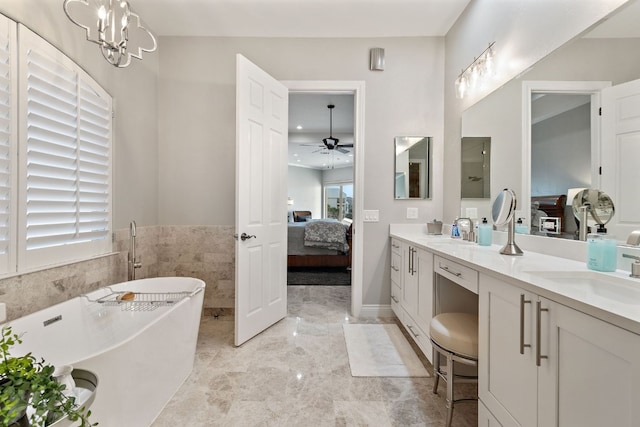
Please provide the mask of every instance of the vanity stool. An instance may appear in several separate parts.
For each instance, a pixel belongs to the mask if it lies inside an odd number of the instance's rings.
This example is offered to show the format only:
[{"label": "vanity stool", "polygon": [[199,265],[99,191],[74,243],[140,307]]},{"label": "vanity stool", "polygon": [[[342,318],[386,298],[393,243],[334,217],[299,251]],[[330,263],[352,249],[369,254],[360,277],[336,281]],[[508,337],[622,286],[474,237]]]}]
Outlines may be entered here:
[{"label": "vanity stool", "polygon": [[[430,339],[434,349],[434,384],[433,393],[436,394],[440,377],[447,383],[446,404],[447,411],[446,426],[450,427],[452,419],[454,402],[465,400],[476,400],[478,399],[460,399],[453,401],[453,390],[454,378],[458,378],[464,381],[477,383],[477,376],[463,376],[454,374],[454,362],[477,367],[478,363],[478,315],[465,313],[442,313],[432,318],[430,325]],[[442,372],[440,368],[440,355],[446,356],[447,366],[447,372]]]}]

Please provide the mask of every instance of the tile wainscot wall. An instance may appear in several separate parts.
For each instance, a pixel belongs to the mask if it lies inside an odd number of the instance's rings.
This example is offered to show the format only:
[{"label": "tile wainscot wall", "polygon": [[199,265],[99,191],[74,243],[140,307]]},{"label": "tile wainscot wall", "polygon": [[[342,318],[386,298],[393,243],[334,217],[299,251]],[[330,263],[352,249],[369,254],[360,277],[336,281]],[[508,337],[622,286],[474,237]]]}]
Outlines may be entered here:
[{"label": "tile wainscot wall", "polygon": [[[143,267],[136,270],[136,279],[163,276],[187,276],[202,279],[207,284],[204,300],[205,314],[227,314],[233,312],[235,291],[234,271],[235,265],[235,243],[233,238],[234,226],[151,226],[137,228],[136,251]],[[10,277],[0,280],[0,301],[7,304],[7,320],[12,320],[105,286],[127,281],[127,256],[129,249],[129,229],[125,228],[114,231],[114,253],[97,258]]]}]

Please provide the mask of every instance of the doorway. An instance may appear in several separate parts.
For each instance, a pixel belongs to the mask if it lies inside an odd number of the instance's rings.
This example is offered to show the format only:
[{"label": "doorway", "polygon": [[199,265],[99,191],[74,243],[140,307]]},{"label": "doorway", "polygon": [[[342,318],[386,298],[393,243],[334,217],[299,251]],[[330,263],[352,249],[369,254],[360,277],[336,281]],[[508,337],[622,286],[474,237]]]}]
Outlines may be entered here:
[{"label": "doorway", "polygon": [[[286,81],[282,84],[288,87],[290,94],[333,95],[351,95],[353,99],[353,143],[351,160],[353,171],[351,175],[353,184],[352,205],[352,219],[351,262],[351,316],[359,317],[362,306],[362,287],[363,265],[362,246],[363,242],[362,235],[358,230],[362,230],[362,216],[363,188],[361,184],[364,174],[364,163],[363,159],[364,149],[364,83],[356,81]],[[325,115],[325,134],[329,129],[329,114],[328,111]],[[320,204],[317,216],[320,217],[320,212],[324,213],[324,210]],[[336,152],[324,156],[334,156],[331,160],[336,161]],[[330,165],[327,170],[336,170],[334,162],[332,169]],[[297,203],[295,198],[291,197],[295,207]],[[325,200],[321,197],[321,203],[326,204]],[[348,153],[340,153],[344,155],[348,157]]]}]

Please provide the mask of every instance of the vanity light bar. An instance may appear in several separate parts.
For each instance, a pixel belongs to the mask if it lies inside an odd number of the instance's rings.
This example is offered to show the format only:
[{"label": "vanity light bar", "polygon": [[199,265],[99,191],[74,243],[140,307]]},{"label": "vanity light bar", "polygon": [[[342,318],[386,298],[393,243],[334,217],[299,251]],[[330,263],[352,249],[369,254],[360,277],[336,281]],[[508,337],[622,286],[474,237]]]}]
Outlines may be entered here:
[{"label": "vanity light bar", "polygon": [[495,41],[490,43],[488,47],[476,58],[474,58],[473,62],[462,71],[455,82],[455,87],[456,97],[459,99],[463,99],[470,88],[477,87],[480,81],[483,76],[492,76],[494,71],[494,58],[495,54],[493,48],[496,42]]}]

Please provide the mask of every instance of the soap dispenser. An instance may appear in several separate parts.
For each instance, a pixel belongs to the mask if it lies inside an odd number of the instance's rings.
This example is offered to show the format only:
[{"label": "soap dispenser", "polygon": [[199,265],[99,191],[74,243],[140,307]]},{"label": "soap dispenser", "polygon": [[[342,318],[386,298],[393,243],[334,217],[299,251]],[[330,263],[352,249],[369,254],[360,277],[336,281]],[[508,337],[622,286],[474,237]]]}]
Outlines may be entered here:
[{"label": "soap dispenser", "polygon": [[523,223],[523,218],[518,218],[518,219],[515,226],[515,233],[522,234],[529,234],[528,228],[526,224]]},{"label": "soap dispenser", "polygon": [[612,272],[616,270],[617,262],[617,244],[615,240],[607,237],[606,230],[601,223],[598,228],[598,233],[587,234],[587,267],[592,270],[607,272]]},{"label": "soap dispenser", "polygon": [[490,246],[492,243],[492,226],[488,222],[486,217],[484,217],[481,224],[478,227],[478,244],[481,246]]},{"label": "soap dispenser", "polygon": [[460,234],[458,224],[458,218],[456,218],[453,223],[451,229],[451,238],[460,238]]}]

